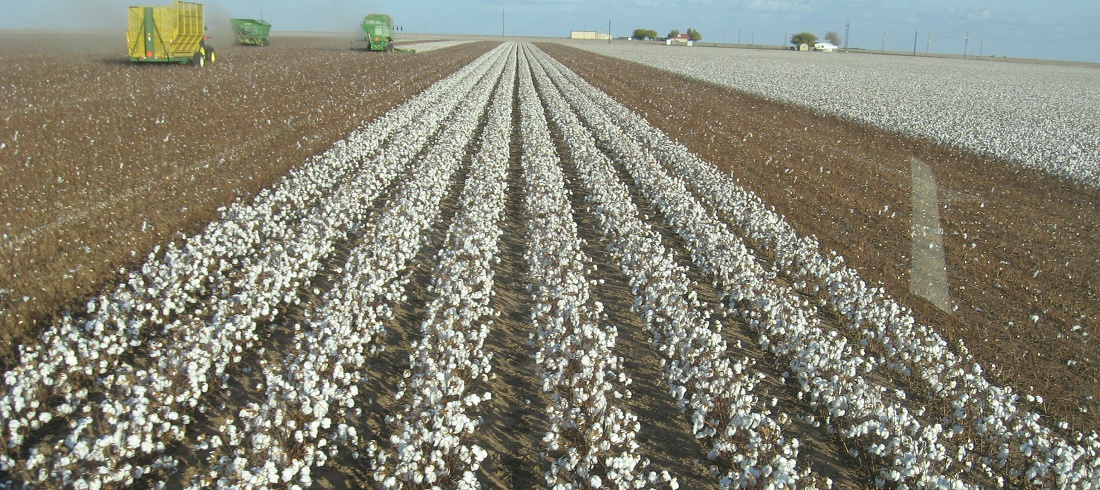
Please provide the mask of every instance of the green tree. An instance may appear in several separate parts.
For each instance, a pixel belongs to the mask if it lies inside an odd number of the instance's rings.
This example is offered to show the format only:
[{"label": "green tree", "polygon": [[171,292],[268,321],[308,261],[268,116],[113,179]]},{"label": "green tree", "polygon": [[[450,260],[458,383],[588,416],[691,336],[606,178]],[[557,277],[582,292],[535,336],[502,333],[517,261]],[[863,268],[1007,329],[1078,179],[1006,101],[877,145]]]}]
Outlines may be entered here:
[{"label": "green tree", "polygon": [[826,32],[825,39],[826,41],[834,45],[839,46],[841,45],[841,39],[838,33],[833,31]]},{"label": "green tree", "polygon": [[646,34],[649,39],[653,40],[657,39],[658,35],[657,31],[652,29],[648,29],[647,31],[646,29]]},{"label": "green tree", "polygon": [[807,32],[802,32],[792,36],[790,41],[792,45],[796,46],[796,47],[802,44],[806,44],[812,47],[817,41],[817,36],[811,33]]},{"label": "green tree", "polygon": [[676,29],[672,29],[674,30],[671,30],[666,38],[667,39],[676,38],[680,35],[680,31]]},{"label": "green tree", "polygon": [[658,35],[656,31],[652,29],[648,29],[638,28],[633,31],[632,37],[636,39],[645,40],[651,40],[656,39]]},{"label": "green tree", "polygon": [[692,41],[701,41],[702,39],[702,35],[698,31],[691,28],[687,29],[687,33],[690,37]]}]

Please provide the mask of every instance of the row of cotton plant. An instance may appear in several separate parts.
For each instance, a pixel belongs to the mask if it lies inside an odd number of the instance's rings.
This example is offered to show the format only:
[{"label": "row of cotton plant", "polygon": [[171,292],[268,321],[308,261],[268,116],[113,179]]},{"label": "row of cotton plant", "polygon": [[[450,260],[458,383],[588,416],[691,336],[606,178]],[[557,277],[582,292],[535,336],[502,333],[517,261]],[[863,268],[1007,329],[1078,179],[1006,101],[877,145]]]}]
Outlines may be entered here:
[{"label": "row of cotton plant", "polygon": [[[937,432],[923,430],[920,421],[897,401],[890,401],[883,388],[866,383],[862,376],[870,372],[876,364],[863,353],[855,353],[845,339],[821,328],[813,307],[801,300],[793,290],[767,282],[767,274],[737,236],[691,196],[684,184],[667,176],[656,160],[619,129],[603,111],[582,97],[571,99],[599,142],[631,175],[644,195],[665,215],[669,223],[683,238],[700,269],[715,279],[720,289],[760,331],[763,346],[779,356],[790,359],[790,366],[797,375],[803,392],[815,406],[823,406],[842,435],[863,439],[869,452],[889,461],[880,471],[883,481],[913,478],[920,483],[950,481],[939,468],[946,452],[935,436]],[[562,83],[580,91],[574,81],[562,75]],[[883,420],[882,413],[891,413],[891,418]]]},{"label": "row of cotton plant", "polygon": [[[496,312],[490,305],[494,285],[493,265],[499,262],[498,247],[505,204],[516,55],[515,45],[505,44],[494,51],[507,54],[507,64],[494,66],[492,77],[478,87],[486,96],[477,98],[480,106],[455,123],[427,158],[440,168],[457,169],[478,125],[479,118],[488,104],[488,115],[478,151],[473,158],[465,187],[459,198],[460,208],[448,230],[445,248],[439,252],[428,292],[436,295],[427,308],[427,317],[420,325],[421,338],[413,344],[409,367],[400,383],[396,397],[402,407],[385,419],[392,433],[387,444],[371,441],[368,450],[375,480],[384,488],[480,488],[476,473],[488,453],[470,440],[481,419],[476,414],[481,404],[491,398],[491,392],[473,393],[475,383],[488,381],[493,356],[483,346]],[[491,105],[487,95],[495,87]]]},{"label": "row of cotton plant", "polygon": [[203,233],[188,238],[182,246],[170,246],[160,257],[155,251],[141,269],[133,272],[113,291],[88,301],[86,313],[64,316],[58,324],[44,332],[36,346],[21,346],[21,363],[4,373],[4,389],[0,397],[1,432],[8,453],[0,455],[0,467],[14,467],[26,436],[50,420],[80,412],[96,379],[114,368],[116,359],[140,345],[146,336],[161,334],[153,328],[188,317],[211,317],[215,297],[235,294],[240,272],[258,252],[259,244],[298,235],[304,216],[326,196],[361,173],[376,176],[366,189],[361,187],[353,192],[369,191],[385,184],[399,171],[382,160],[369,164],[366,159],[393,133],[420,121],[422,111],[440,104],[439,96],[470,73],[464,70],[405,105],[384,115],[369,130],[359,131],[297,169],[273,189],[262,191],[250,204],[236,203],[223,213],[223,219],[209,224]]},{"label": "row of cotton plant", "polygon": [[916,324],[910,312],[901,307],[880,288],[869,287],[858,277],[858,272],[844,265],[841,257],[822,255],[815,240],[808,237],[800,238],[784,220],[767,209],[758,199],[663,135],[651,129],[643,120],[604,97],[621,125],[634,133],[634,137],[655,149],[660,159],[705,198],[732,224],[762,248],[777,257],[777,264],[803,285],[804,292],[813,294],[846,321],[845,326],[865,343],[877,343],[884,352],[886,366],[907,376],[915,375],[925,384],[931,396],[945,400],[951,408],[941,423],[957,436],[964,436],[958,458],[990,476],[1025,480],[1038,485],[1053,483],[1064,485],[1100,485],[1100,437],[1094,432],[1088,434],[1074,433],[1071,441],[1054,434],[1040,423],[1038,414],[1020,409],[1016,404],[1017,396],[1009,388],[993,385],[983,376],[981,367],[968,356],[963,345],[954,353],[932,327]]},{"label": "row of cotton plant", "polygon": [[[551,424],[544,438],[546,453],[552,460],[550,469],[544,473],[548,487],[559,489],[580,488],[642,488],[654,486],[658,481],[657,473],[642,474],[638,467],[645,464],[637,453],[636,435],[639,428],[637,416],[616,405],[616,400],[630,397],[630,390],[616,388],[613,382],[628,387],[631,380],[622,370],[622,359],[614,355],[616,327],[599,325],[603,305],[592,299],[587,274],[597,271],[582,250],[559,162],[552,144],[543,109],[534,88],[525,55],[520,61],[519,95],[525,206],[529,217],[529,240],[525,254],[534,308],[531,315],[534,329],[531,337],[537,350],[536,363],[543,390],[552,400],[546,409]],[[662,478],[675,489],[678,484],[666,472]]]},{"label": "row of cotton plant", "polygon": [[[258,326],[274,318],[280,306],[297,301],[297,289],[320,271],[322,259],[332,252],[335,241],[342,238],[349,223],[363,218],[370,207],[359,196],[378,192],[383,186],[361,178],[352,185],[344,186],[322,207],[311,209],[301,219],[302,227],[287,234],[288,242],[268,241],[255,257],[242,261],[240,275],[232,279],[233,295],[217,295],[206,300],[211,315],[183,315],[157,332],[144,337],[144,354],[133,361],[115,360],[113,369],[96,378],[104,398],[97,403],[84,405],[78,417],[89,416],[97,423],[71,433],[63,443],[31,447],[31,456],[41,449],[50,454],[51,477],[56,481],[75,481],[86,477],[105,482],[125,482],[132,479],[133,469],[128,460],[140,454],[160,452],[164,442],[180,438],[191,417],[179,412],[195,408],[200,398],[212,385],[223,383],[226,367],[240,360],[242,353],[252,348],[259,337]],[[377,168],[377,174],[393,179],[397,168]],[[29,457],[26,470],[33,471],[37,462]],[[45,467],[40,467],[39,479],[45,475]]]},{"label": "row of cotton plant", "polygon": [[[918,324],[909,311],[899,305],[881,289],[866,285],[854,269],[845,266],[841,257],[822,254],[813,238],[798,238],[788,224],[727,179],[708,170],[686,166],[680,170],[686,182],[690,182],[719,209],[728,221],[759,240],[758,244],[777,257],[777,263],[823,306],[835,312],[848,332],[863,344],[880,351],[886,367],[922,385],[929,398],[942,400],[948,406],[940,422],[955,438],[959,438],[957,457],[966,466],[1008,483],[1022,479],[1036,485],[1100,485],[1100,437],[1094,432],[1087,435],[1076,431],[1069,440],[1055,434],[1040,422],[1040,415],[1023,409],[1017,405],[1018,396],[1010,388],[991,384],[962,344],[954,351],[932,327]],[[743,216],[762,216],[762,219],[746,220]],[[678,152],[680,161],[688,161],[684,154]]]},{"label": "row of cotton plant", "polygon": [[538,87],[561,132],[592,202],[611,250],[629,279],[636,297],[635,305],[654,329],[655,343],[667,358],[666,371],[671,392],[682,410],[691,409],[694,435],[709,445],[709,458],[720,462],[724,472],[720,485],[724,487],[769,486],[780,488],[793,487],[802,475],[796,469],[798,441],[784,437],[783,427],[753,390],[764,376],[752,370],[754,360],[746,357],[732,362],[728,356],[726,343],[692,290],[684,269],[663,246],[659,234],[640,218],[626,188],[566,100],[583,96],[571,91],[561,94],[541,65],[549,63],[542,53],[535,68]]},{"label": "row of cotton plant", "polygon": [[[273,304],[281,298],[286,302],[295,297],[299,289],[320,270],[322,256],[331,252],[336,240],[342,238],[349,223],[362,223],[370,209],[373,198],[392,177],[387,178],[385,169],[379,168],[377,175],[366,174],[341,188],[321,205],[304,216],[300,239],[287,243],[271,242],[260,249],[271,249],[247,265],[239,294],[217,300],[214,316],[208,321],[196,319],[149,342],[149,356],[156,364],[149,370],[121,364],[118,373],[104,376],[105,398],[89,415],[103,423],[87,433],[73,433],[63,446],[59,444],[52,449],[52,478],[57,481],[74,481],[84,478],[102,482],[130,481],[134,472],[130,460],[138,455],[162,452],[165,441],[182,440],[190,418],[179,411],[195,407],[212,384],[226,386],[225,368],[240,360],[242,353],[252,348],[260,336],[255,328],[262,317],[274,315]],[[410,138],[393,138],[374,161],[378,165],[405,167],[408,162],[392,165],[393,159],[416,154],[431,134]],[[463,100],[462,94],[451,97],[453,105]],[[432,121],[424,114],[419,123]],[[68,455],[64,448],[69,447],[76,456]]]},{"label": "row of cotton plant", "polygon": [[212,445],[215,449],[223,445],[227,450],[211,454],[212,475],[195,483],[200,487],[259,487],[276,484],[310,485],[310,468],[322,466],[343,447],[356,445],[359,438],[354,426],[362,411],[356,405],[361,372],[372,354],[382,349],[383,322],[392,316],[394,304],[401,301],[407,277],[400,276],[421,247],[420,234],[432,225],[439,213],[439,204],[456,169],[455,156],[476,118],[487,104],[489,91],[501,63],[500,55],[487,55],[473,64],[482,78],[470,77],[466,87],[459,87],[446,97],[462,104],[444,104],[435,109],[444,115],[451,111],[450,119],[443,121],[438,114],[424,119],[431,128],[445,127],[437,136],[451,144],[433,148],[417,163],[403,189],[391,200],[390,205],[350,254],[337,287],[327,293],[319,307],[309,313],[310,324],[295,335],[295,347],[282,365],[265,368],[266,400],[261,404],[251,404],[240,412],[237,422],[227,421],[218,431],[226,435]]},{"label": "row of cotton plant", "polygon": [[[164,442],[182,439],[190,418],[179,411],[194,408],[212,385],[225,387],[227,367],[239,361],[243,353],[253,348],[262,333],[256,329],[263,321],[272,319],[276,312],[273,306],[294,300],[299,289],[320,270],[322,257],[332,252],[335,240],[341,238],[340,226],[350,220],[361,220],[369,210],[370,202],[362,199],[363,192],[337,193],[324,207],[306,217],[308,228],[304,229],[297,244],[272,243],[270,252],[248,266],[238,294],[216,300],[214,316],[209,319],[186,317],[187,322],[165,330],[165,336],[148,341],[149,357],[154,361],[148,368],[120,362],[116,371],[101,378],[104,388],[104,400],[90,410],[90,416],[102,423],[86,433],[75,432],[66,439],[71,455],[59,444],[52,448],[53,479],[67,481],[84,477],[103,482],[130,481],[133,470],[129,460],[142,454],[162,452]],[[360,183],[377,182],[364,178]]]},{"label": "row of cotton plant", "polygon": [[[848,56],[793,59],[778,50],[740,50],[710,49],[685,52],[656,49],[643,43],[577,43],[577,47],[633,61],[717,85],[871,125],[895,132],[997,157],[1082,182],[1094,188],[1100,185],[1100,129],[1100,82],[1092,68],[1042,63],[971,63],[955,59],[884,56]],[[847,90],[807,90],[799,84],[777,83],[792,70],[804,70]]]},{"label": "row of cotton plant", "polygon": [[[845,266],[841,257],[821,255],[815,239],[799,237],[783,219],[766,209],[759,199],[741,188],[609,98],[589,87],[586,91],[611,114],[612,119],[637,141],[651,148],[657,159],[683,179],[755,246],[776,257],[776,265],[806,294],[841,318],[845,329],[862,344],[882,351],[884,365],[906,377],[915,376],[933,398],[945,400],[950,408],[937,425],[946,428],[944,439],[955,439],[952,457],[968,471],[976,471],[1003,484],[1022,480],[1038,485],[1083,486],[1100,484],[1100,436],[1074,433],[1075,443],[1057,436],[1039,422],[1039,415],[1016,407],[1016,396],[1010,389],[990,384],[961,344],[957,355],[931,327],[917,324],[911,315],[880,288],[867,287],[855,270]],[[652,168],[639,173],[647,176],[654,175]]]},{"label": "row of cotton plant", "polygon": [[[323,197],[339,193],[331,201],[360,208],[400,172],[407,156],[419,151],[418,146],[406,143],[390,150],[391,156],[368,160],[383,140],[400,131],[394,141],[426,143],[429,134],[422,134],[423,110],[437,107],[446,88],[462,82],[472,71],[466,68],[408,104],[387,114],[366,130],[355,133],[318,158],[313,159],[272,190],[263,192],[250,204],[236,204],[224,213],[224,220],[210,224],[203,233],[190,238],[181,248],[172,247],[158,259],[155,253],[116,290],[89,301],[87,316],[68,316],[43,334],[40,345],[22,348],[21,363],[5,373],[0,407],[6,451],[0,458],[2,470],[36,470],[30,479],[39,480],[45,457],[32,448],[26,461],[20,458],[29,435],[49,421],[59,418],[79,419],[94,410],[86,404],[90,392],[98,391],[94,383],[110,390],[110,384],[99,380],[111,373],[110,380],[140,377],[116,360],[151,337],[162,346],[170,344],[195,323],[222,321],[215,312],[230,299],[234,309],[248,308],[259,314],[269,315],[282,304],[297,300],[286,287],[283,294],[269,294],[247,301],[240,300],[259,274],[267,286],[278,286],[274,277],[288,273],[306,278],[316,272],[316,254],[327,254],[331,247],[321,245],[341,237],[360,214],[320,203]],[[91,424],[70,420],[70,427],[89,428]],[[279,272],[259,272],[263,262]]]}]

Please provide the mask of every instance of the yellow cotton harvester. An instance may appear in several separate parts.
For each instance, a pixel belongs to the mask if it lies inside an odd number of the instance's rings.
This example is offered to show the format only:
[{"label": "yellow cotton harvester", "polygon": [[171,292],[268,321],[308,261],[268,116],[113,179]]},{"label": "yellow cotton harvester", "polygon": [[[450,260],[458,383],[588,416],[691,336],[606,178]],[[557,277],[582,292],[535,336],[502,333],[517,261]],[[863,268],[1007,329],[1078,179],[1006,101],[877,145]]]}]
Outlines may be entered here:
[{"label": "yellow cotton harvester", "polygon": [[129,7],[129,21],[127,35],[127,44],[131,61],[143,62],[191,63],[201,67],[216,60],[214,48],[206,44],[203,4],[175,0],[171,5],[155,7]]}]

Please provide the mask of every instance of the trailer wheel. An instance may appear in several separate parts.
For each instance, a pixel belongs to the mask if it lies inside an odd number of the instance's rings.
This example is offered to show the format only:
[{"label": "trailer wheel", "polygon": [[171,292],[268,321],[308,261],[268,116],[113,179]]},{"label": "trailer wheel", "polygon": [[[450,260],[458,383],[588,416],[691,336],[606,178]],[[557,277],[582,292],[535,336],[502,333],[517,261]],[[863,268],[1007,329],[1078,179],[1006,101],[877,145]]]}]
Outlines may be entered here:
[{"label": "trailer wheel", "polygon": [[206,53],[207,61],[212,64],[216,62],[216,53],[213,47],[207,47],[206,49]]},{"label": "trailer wheel", "polygon": [[204,55],[200,52],[196,52],[193,56],[193,64],[197,67],[202,68],[205,64],[205,59]]},{"label": "trailer wheel", "polygon": [[394,48],[392,43],[387,43],[386,47],[384,48],[384,52],[392,52]]}]

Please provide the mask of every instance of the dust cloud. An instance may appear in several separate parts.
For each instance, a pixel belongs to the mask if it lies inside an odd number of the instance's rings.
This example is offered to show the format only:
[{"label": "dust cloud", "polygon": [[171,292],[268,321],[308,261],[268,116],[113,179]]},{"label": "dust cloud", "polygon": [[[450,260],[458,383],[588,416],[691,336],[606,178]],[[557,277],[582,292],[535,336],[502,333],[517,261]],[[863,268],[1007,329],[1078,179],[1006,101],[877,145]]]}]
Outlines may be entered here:
[{"label": "dust cloud", "polygon": [[206,28],[206,35],[212,37],[207,42],[216,47],[231,45],[235,43],[236,36],[232,28],[230,19],[235,18],[258,18],[258,11],[255,16],[245,12],[231,12],[226,7],[219,3],[215,2],[203,2]]}]

